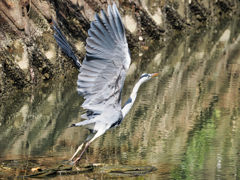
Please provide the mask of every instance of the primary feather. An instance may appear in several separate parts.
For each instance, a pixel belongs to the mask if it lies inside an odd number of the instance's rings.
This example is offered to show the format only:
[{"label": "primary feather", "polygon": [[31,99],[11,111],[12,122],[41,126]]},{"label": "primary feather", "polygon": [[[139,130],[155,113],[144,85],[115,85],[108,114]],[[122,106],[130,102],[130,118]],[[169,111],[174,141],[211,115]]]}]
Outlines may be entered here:
[{"label": "primary feather", "polygon": [[61,47],[65,54],[66,54],[71,58],[72,58],[74,62],[78,69],[81,67],[81,64],[76,56],[73,51],[69,44],[55,22],[56,21],[53,21],[54,25],[53,26],[54,30],[58,33],[53,35],[55,36],[54,37],[60,47]]}]

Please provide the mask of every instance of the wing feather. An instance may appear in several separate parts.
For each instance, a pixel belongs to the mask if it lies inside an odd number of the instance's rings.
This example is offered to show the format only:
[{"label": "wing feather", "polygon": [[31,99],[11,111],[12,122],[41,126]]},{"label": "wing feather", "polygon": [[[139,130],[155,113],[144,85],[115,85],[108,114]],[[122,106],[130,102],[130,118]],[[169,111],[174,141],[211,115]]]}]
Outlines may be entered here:
[{"label": "wing feather", "polygon": [[94,82],[95,80],[95,78],[91,76],[83,76],[83,75],[78,78],[79,81],[83,81]]},{"label": "wing feather", "polygon": [[117,39],[114,32],[112,27],[109,21],[109,19],[105,12],[102,10],[101,11],[102,20],[106,29],[111,37],[112,37],[113,41],[117,43]]},{"label": "wing feather", "polygon": [[[88,37],[86,43],[87,41],[87,46],[89,46],[94,49],[99,51],[102,52],[106,51],[106,47],[103,47],[101,42],[97,39],[93,37]],[[89,52],[86,53],[91,54]]]},{"label": "wing feather", "polygon": [[108,6],[108,10],[107,8],[109,16],[109,21],[113,30],[113,34],[114,33],[117,40],[119,41],[120,39],[117,28],[115,21],[113,12],[111,6]]},{"label": "wing feather", "polygon": [[66,54],[73,59],[73,60],[75,64],[78,69],[81,67],[81,64],[76,56],[73,51],[69,44],[55,22],[56,21],[53,21],[54,25],[53,26],[54,30],[58,33],[56,34],[54,34],[54,38],[56,39],[57,43],[61,48],[64,52]]},{"label": "wing feather", "polygon": [[106,38],[106,40],[110,43],[113,48],[116,44],[114,40],[110,35],[109,37],[109,33],[108,33],[106,28],[105,30],[104,23],[97,13],[95,15],[95,20],[96,20],[94,24],[93,22],[93,27],[97,26],[96,27],[95,29],[99,28],[97,29],[99,30],[103,33],[101,34],[104,34],[104,38]]},{"label": "wing feather", "polygon": [[113,4],[113,8],[114,20],[119,34],[121,41],[122,39],[125,43],[126,41],[126,39],[124,35],[125,34],[125,30],[123,24],[119,13],[115,4]]},{"label": "wing feather", "polygon": [[92,67],[96,68],[103,69],[106,67],[106,63],[101,63],[101,61],[85,61],[84,64],[85,64]]},{"label": "wing feather", "polygon": [[79,81],[77,82],[78,86],[82,87],[86,87],[86,88],[94,86],[93,85],[93,83],[92,82],[84,81]]},{"label": "wing feather", "polygon": [[91,66],[85,63],[83,69],[84,70],[85,69],[95,72],[99,73],[103,70],[101,69],[100,68]]},{"label": "wing feather", "polygon": [[90,38],[94,40],[96,44],[100,44],[102,46],[107,47],[105,48],[112,49],[113,51],[113,46],[107,41],[105,40],[107,39],[103,36],[102,35],[99,30],[97,31],[98,30],[93,31],[92,29],[89,29],[88,34]]},{"label": "wing feather", "polygon": [[[95,113],[99,116],[105,107],[113,105],[121,108],[121,103],[119,100],[121,95],[121,91],[123,86],[127,71],[129,67],[130,63],[130,56],[124,28],[120,15],[115,4],[114,3],[112,7],[108,6],[108,17],[102,9],[101,12],[101,19],[97,13],[95,16],[95,21],[91,23],[91,26],[88,32],[89,36],[87,40],[86,51],[86,56],[83,61],[79,76],[77,81],[78,87],[77,89],[80,95],[83,95],[85,100],[81,107],[88,109],[89,112]],[[86,117],[90,118],[90,114],[85,114],[81,116],[86,118]]]}]

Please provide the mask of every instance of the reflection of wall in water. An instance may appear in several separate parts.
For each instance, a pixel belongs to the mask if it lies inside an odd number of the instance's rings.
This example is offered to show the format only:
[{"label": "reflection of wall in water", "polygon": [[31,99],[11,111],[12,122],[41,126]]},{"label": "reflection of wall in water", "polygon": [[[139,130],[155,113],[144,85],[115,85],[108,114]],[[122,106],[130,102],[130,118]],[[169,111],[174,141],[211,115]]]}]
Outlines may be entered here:
[{"label": "reflection of wall in water", "polygon": [[[161,75],[142,85],[139,91],[135,104],[119,128],[110,131],[95,141],[86,153],[87,161],[117,162],[122,163],[126,162],[155,165],[162,162],[166,162],[171,155],[175,155],[177,159],[181,160],[181,154],[185,152],[185,147],[189,142],[189,133],[194,130],[201,114],[211,106],[219,108],[228,109],[229,113],[224,115],[223,120],[234,116],[231,126],[228,121],[221,121],[218,126],[215,138],[220,140],[223,136],[223,132],[230,132],[237,131],[237,125],[238,114],[235,108],[238,103],[239,73],[238,57],[239,53],[239,25],[237,21],[220,24],[208,29],[199,29],[194,33],[185,37],[177,35],[167,46],[163,47],[156,43],[151,46],[144,53],[140,62],[138,57],[134,59],[131,71],[127,77],[123,93],[123,103],[127,100],[135,83],[143,72],[151,73],[161,71]],[[2,115],[0,137],[2,155],[12,154],[41,155],[54,155],[69,158],[75,150],[76,146],[84,140],[87,132],[81,128],[65,128],[70,124],[80,120],[82,98],[78,97],[76,90],[76,76],[63,82],[50,83],[41,88],[36,87],[31,94],[26,93],[15,96],[12,102],[1,106]],[[233,135],[233,146],[237,146],[236,140]]]}]

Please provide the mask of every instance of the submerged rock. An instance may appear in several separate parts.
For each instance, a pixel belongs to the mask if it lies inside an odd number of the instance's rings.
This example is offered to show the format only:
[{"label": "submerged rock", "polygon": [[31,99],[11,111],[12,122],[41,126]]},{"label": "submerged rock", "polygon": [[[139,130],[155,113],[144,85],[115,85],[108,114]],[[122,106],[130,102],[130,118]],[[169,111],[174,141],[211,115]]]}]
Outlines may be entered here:
[{"label": "submerged rock", "polygon": [[141,176],[147,173],[149,173],[156,170],[156,168],[151,166],[132,166],[118,165],[100,164],[102,163],[95,164],[91,164],[80,166],[76,166],[72,165],[71,166],[69,161],[58,163],[61,165],[51,164],[48,165],[53,166],[47,169],[43,167],[42,169],[40,165],[30,161],[25,161],[9,160],[1,163],[0,168],[0,176],[1,174],[7,177],[24,177],[39,178],[50,177],[60,175],[73,175],[86,173],[90,173],[89,176],[94,175],[94,177],[104,175],[110,177],[118,176],[116,177],[137,176]]}]

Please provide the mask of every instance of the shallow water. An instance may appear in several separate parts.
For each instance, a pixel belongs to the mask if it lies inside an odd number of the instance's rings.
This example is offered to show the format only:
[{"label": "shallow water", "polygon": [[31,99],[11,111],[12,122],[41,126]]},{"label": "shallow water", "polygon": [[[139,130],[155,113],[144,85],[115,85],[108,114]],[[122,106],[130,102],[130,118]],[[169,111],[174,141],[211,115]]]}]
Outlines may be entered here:
[{"label": "shallow water", "polygon": [[[100,163],[134,166],[155,166],[157,170],[143,176],[144,179],[238,179],[240,175],[240,107],[240,22],[237,17],[232,20],[226,20],[219,24],[214,24],[209,28],[200,28],[185,36],[177,35],[168,43],[163,46],[159,44],[153,44],[147,48],[143,47],[138,54],[133,54],[133,58],[123,91],[123,104],[128,98],[134,85],[143,72],[161,72],[161,74],[141,86],[135,104],[119,127],[108,132],[92,143],[80,162],[81,164]],[[49,81],[44,84],[37,86],[26,92],[20,92],[4,102],[0,102],[0,161],[9,160],[32,161],[42,167],[50,168],[52,164],[64,160],[68,160],[75,151],[78,145],[84,141],[89,131],[82,128],[67,128],[70,124],[81,121],[80,115],[85,111],[80,107],[84,100],[76,93],[76,84],[77,74],[75,73],[62,80]],[[55,179],[87,179],[93,175],[89,174],[58,176]],[[5,174],[0,173],[0,178],[8,177]],[[19,176],[17,172],[10,177]]]}]

